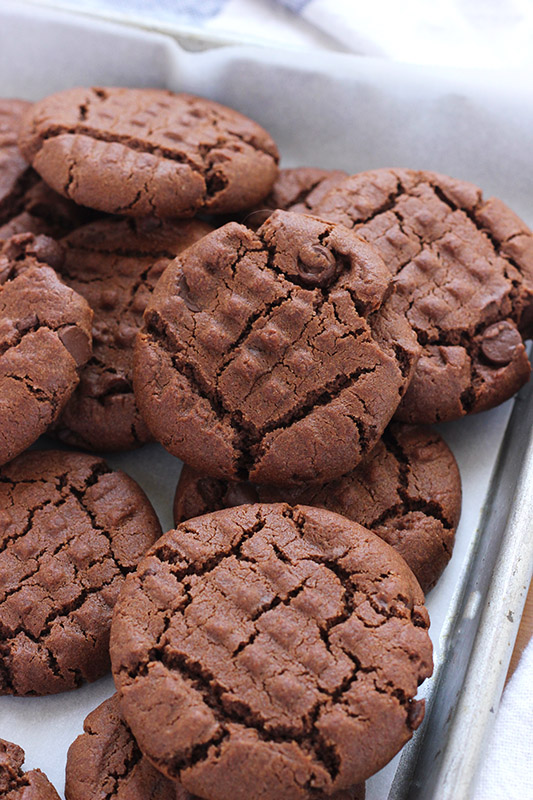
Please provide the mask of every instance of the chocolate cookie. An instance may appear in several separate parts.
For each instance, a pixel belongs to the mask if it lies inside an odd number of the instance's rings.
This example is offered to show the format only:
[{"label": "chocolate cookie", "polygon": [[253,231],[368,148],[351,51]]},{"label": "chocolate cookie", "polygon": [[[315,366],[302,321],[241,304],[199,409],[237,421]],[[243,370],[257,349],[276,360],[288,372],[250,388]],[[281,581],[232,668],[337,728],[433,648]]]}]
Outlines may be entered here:
[{"label": "chocolate cookie", "polygon": [[74,291],[63,284],[49,264],[58,267],[62,258],[59,248],[51,239],[22,234],[7,241],[0,250],[0,464],[5,463],[33,443],[58,416],[79,381],[78,369],[85,364],[91,354],[91,327],[92,313],[86,301]]},{"label": "chocolate cookie", "polygon": [[28,451],[0,469],[0,615],[2,635],[0,641],[0,694],[39,695],[59,692],[99,678],[109,667],[108,644],[112,609],[126,574],[133,571],[144,552],[162,533],[157,518],[145,494],[135,482],[122,472],[110,470],[103,460],[89,455],[54,451]]},{"label": "chocolate cookie", "polygon": [[57,93],[38,102],[26,115],[21,128],[19,145],[23,154],[53,189],[80,204],[103,211],[137,216],[190,217],[202,209],[214,213],[237,211],[252,206],[269,192],[277,174],[278,151],[272,139],[259,125],[231,109],[209,100],[159,89],[97,88],[76,88]]},{"label": "chocolate cookie", "polygon": [[36,181],[23,195],[17,207],[17,213],[12,216],[0,226],[0,239],[6,239],[14,235],[25,232],[46,235],[55,238],[60,238],[81,225],[86,224],[96,216],[96,212],[79,206],[52,190],[34,173]]},{"label": "chocolate cookie", "polygon": [[[178,783],[167,778],[157,771],[143,755],[122,716],[117,693],[88,715],[84,723],[84,732],[69,747],[66,768],[65,800],[155,800],[200,800],[188,792]],[[364,784],[347,791],[325,796],[313,794],[314,800],[365,800]]]},{"label": "chocolate cookie", "polygon": [[524,223],[497,198],[484,201],[480,188],[436,173],[394,169],[383,169],[352,176],[329,191],[316,208],[317,215],[346,225],[377,247],[395,277],[396,291],[392,303],[396,311],[407,317],[424,349],[412,382],[396,414],[397,419],[415,422],[429,422],[453,419],[492,407],[509,398],[529,377],[530,367],[522,340],[533,333],[533,235]]},{"label": "chocolate cookie", "polygon": [[398,404],[412,374],[418,351],[415,338],[405,319],[391,311],[388,297],[390,276],[376,251],[344,228],[308,216],[277,210],[256,234],[244,226],[232,222],[205,237],[169,266],[156,287],[145,314],[145,330],[137,339],[134,366],[134,385],[137,403],[155,438],[171,452],[198,469],[215,477],[245,479],[277,485],[324,482],[350,471],[375,445]]},{"label": "chocolate cookie", "polygon": [[61,267],[61,276],[68,285],[85,297],[94,312],[93,325],[93,356],[81,372],[79,385],[64,409],[55,427],[57,435],[67,444],[94,450],[123,450],[135,447],[151,438],[135,404],[132,385],[133,342],[142,322],[142,315],[153,287],[170,260],[213,228],[199,221],[159,222],[155,220],[114,219],[110,218],[80,228],[61,241],[65,251],[65,259]]},{"label": "chocolate cookie", "polygon": [[20,152],[17,144],[20,122],[24,112],[30,108],[31,104],[25,101],[13,99],[0,99],[0,224],[4,223],[20,211],[23,196],[25,192],[38,178]]},{"label": "chocolate cookie", "polygon": [[37,769],[23,772],[22,767],[24,760],[24,751],[18,746],[0,738],[0,796],[6,800],[60,800],[56,791],[44,773]]},{"label": "chocolate cookie", "polygon": [[338,170],[329,170],[307,167],[281,169],[269,195],[261,202],[260,207],[249,211],[241,221],[253,229],[257,229],[276,209],[286,210],[304,214],[313,214],[315,208],[321,201],[326,193],[348,176],[345,172]]},{"label": "chocolate cookie", "polygon": [[355,523],[329,511],[302,506],[256,504],[223,510],[188,521],[163,536],[124,584],[114,612],[110,647],[113,671],[123,713],[142,751],[168,776],[179,780],[188,791],[213,800],[233,800],[256,797],[260,777],[261,800],[299,800],[348,788],[379,770],[411,736],[424,716],[424,702],[414,700],[418,686],[432,671],[431,644],[427,632],[429,621],[418,582],[401,557],[381,539]]},{"label": "chocolate cookie", "polygon": [[17,142],[20,124],[23,114],[30,108],[31,104],[21,100],[0,100],[0,239],[6,239],[18,233],[29,232],[36,234],[45,234],[53,237],[63,235],[89,219],[94,212],[81,208],[50,189],[39,177],[22,156],[18,148]]},{"label": "chocolate cookie", "polygon": [[178,783],[168,779],[155,769],[140,751],[135,740],[121,715],[116,693],[90,713],[83,723],[84,732],[70,746],[67,757],[65,795],[68,800],[138,800],[194,800]]},{"label": "chocolate cookie", "polygon": [[176,525],[188,519],[223,508],[249,503],[287,502],[327,508],[365,526],[386,541],[400,553],[414,573],[425,593],[435,584],[450,559],[461,508],[461,479],[454,456],[442,438],[429,427],[395,424],[389,425],[380,441],[365,460],[355,470],[339,479],[322,486],[291,488],[272,487],[219,480],[202,475],[185,464],[182,470],[174,499],[174,517]]}]

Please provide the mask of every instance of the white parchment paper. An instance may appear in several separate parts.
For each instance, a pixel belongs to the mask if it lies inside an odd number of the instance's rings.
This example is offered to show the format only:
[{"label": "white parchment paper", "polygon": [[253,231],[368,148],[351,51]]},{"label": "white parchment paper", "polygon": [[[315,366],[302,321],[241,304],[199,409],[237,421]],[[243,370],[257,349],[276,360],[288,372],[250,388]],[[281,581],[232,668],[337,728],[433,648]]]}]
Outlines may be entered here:
[{"label": "white parchment paper", "polygon": [[[371,59],[323,53],[309,54],[231,47],[198,53],[183,52],[174,41],[160,35],[0,0],[0,96],[36,99],[57,90],[78,85],[160,86],[207,96],[239,109],[265,126],[278,142],[284,166],[309,165],[356,171],[383,166],[400,166],[433,169],[475,182],[489,194],[497,194],[532,224],[533,170],[531,165],[533,120],[533,87],[524,74],[454,71],[396,65]],[[454,593],[458,591],[511,405],[511,400],[499,408],[439,428],[458,458],[463,482],[464,506],[453,558],[438,585],[428,596],[436,660],[442,650],[441,634]],[[38,767],[47,773],[59,792],[63,793],[66,750],[81,729],[85,715],[114,691],[110,676],[74,692],[43,698],[0,698],[0,736],[20,744],[26,750],[26,768]],[[108,457],[109,464],[122,468],[139,481],[154,503],[165,530],[171,527],[172,499],[181,464],[157,445],[149,445],[136,452]],[[367,800],[382,800],[387,796],[397,759],[367,783]]]}]

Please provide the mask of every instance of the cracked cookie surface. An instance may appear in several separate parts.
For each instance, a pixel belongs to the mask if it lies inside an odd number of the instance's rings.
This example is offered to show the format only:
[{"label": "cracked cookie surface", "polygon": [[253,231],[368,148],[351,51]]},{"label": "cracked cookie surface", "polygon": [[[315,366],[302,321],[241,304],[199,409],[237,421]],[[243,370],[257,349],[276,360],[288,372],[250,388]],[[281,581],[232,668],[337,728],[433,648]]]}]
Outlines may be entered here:
[{"label": "cracked cookie surface", "polygon": [[[117,693],[88,715],[84,723],[84,731],[70,746],[67,757],[65,794],[67,800],[144,800],[201,800],[188,792],[177,782],[167,778],[152,766],[146,757],[142,754],[121,713]],[[329,796],[329,800],[365,800],[364,784]]]},{"label": "cracked cookie surface", "polygon": [[0,464],[7,462],[32,444],[58,416],[78,383],[79,369],[90,357],[92,348],[91,329],[92,313],[85,299],[63,283],[49,264],[59,267],[62,252],[51,239],[22,233],[6,241],[0,251]]},{"label": "cracked cookie surface", "polygon": [[26,114],[21,127],[19,145],[23,154],[53,189],[80,204],[103,211],[136,216],[154,215],[162,217],[193,216],[201,209],[214,213],[238,211],[255,204],[269,192],[277,174],[278,151],[273,140],[259,125],[235,111],[210,100],[159,89],[78,88],[61,92],[39,101]]},{"label": "cracked cookie surface", "polygon": [[188,519],[221,509],[254,502],[266,503],[283,502],[321,507],[336,512],[372,530],[400,553],[414,573],[425,593],[434,585],[450,559],[461,508],[461,480],[454,456],[439,434],[427,427],[394,423],[387,428],[383,437],[370,454],[353,472],[323,486],[295,488],[273,487],[219,480],[202,475],[187,465],[183,467],[177,487],[174,503],[174,519],[176,525]]},{"label": "cracked cookie surface", "polygon": [[432,647],[427,631],[429,620],[419,585],[402,558],[381,539],[355,523],[329,511],[302,506],[256,504],[223,510],[189,521],[164,535],[127,579],[116,605],[111,634],[111,660],[122,711],[140,747],[160,770],[179,781],[189,791],[214,800],[243,800],[252,796],[261,800],[314,798],[358,784],[383,766],[411,736],[422,720],[424,703],[415,699],[418,684],[432,673]]},{"label": "cracked cookie surface", "polygon": [[145,494],[135,482],[122,472],[111,470],[103,460],[86,454],[54,451],[29,451],[0,468],[0,694],[39,695],[54,693],[77,687],[84,681],[93,681],[109,669],[108,644],[112,610],[125,576],[134,569],[145,552],[161,533],[159,522]]},{"label": "cracked cookie surface", "polygon": [[483,199],[481,190],[471,184],[439,174],[398,169],[382,169],[351,176],[327,193],[314,211],[317,215],[346,225],[377,247],[395,278],[394,307],[409,320],[423,349],[414,377],[396,415],[397,419],[415,422],[430,422],[453,419],[492,407],[507,399],[528,380],[530,369],[522,338],[531,336],[533,329],[533,234],[521,220],[498,198]]},{"label": "cracked cookie surface", "polygon": [[38,769],[30,770],[26,772],[21,771],[24,760],[24,751],[19,746],[0,738],[0,796],[6,800],[60,800],[59,796],[45,774]]},{"label": "cracked cookie surface", "polygon": [[188,792],[156,770],[142,754],[121,714],[116,693],[89,714],[83,724],[84,732],[70,745],[67,758],[65,794],[67,800],[144,800],[196,800]]},{"label": "cracked cookie surface", "polygon": [[60,241],[66,253],[59,272],[65,283],[85,298],[94,312],[92,329],[93,341],[93,355],[80,373],[80,382],[53,429],[61,440],[71,445],[91,450],[124,450],[132,448],[152,439],[137,408],[133,392],[133,342],[142,322],[142,316],[154,286],[168,263],[178,254],[211,230],[211,226],[199,221],[159,222],[153,219],[135,220],[131,219],[107,219],[82,227]]},{"label": "cracked cookie surface", "polygon": [[17,143],[20,122],[24,114],[31,106],[30,102],[14,99],[0,99],[0,226],[20,211],[24,193],[39,179],[20,152]]},{"label": "cracked cookie surface", "polygon": [[277,209],[292,211],[303,214],[313,214],[315,209],[327,192],[348,176],[345,172],[338,170],[328,170],[310,167],[299,167],[280,170],[279,174],[268,196],[263,200],[258,208],[249,210],[241,221],[255,230]]},{"label": "cracked cookie surface", "polygon": [[257,233],[232,222],[205,237],[169,265],[157,285],[144,316],[145,326],[135,343],[134,386],[137,403],[154,437],[188,464],[215,477],[249,479],[259,483],[294,484],[323,482],[347,472],[375,445],[396,408],[411,377],[419,349],[409,324],[391,309],[389,301],[390,275],[376,251],[343,227],[292,212],[276,211]]},{"label": "cracked cookie surface", "polygon": [[78,206],[55,192],[45,184],[22,156],[18,148],[17,142],[20,122],[25,112],[31,107],[30,103],[20,100],[0,100],[0,239],[6,239],[13,235],[24,232],[54,236],[62,235],[86,221],[93,212]]}]

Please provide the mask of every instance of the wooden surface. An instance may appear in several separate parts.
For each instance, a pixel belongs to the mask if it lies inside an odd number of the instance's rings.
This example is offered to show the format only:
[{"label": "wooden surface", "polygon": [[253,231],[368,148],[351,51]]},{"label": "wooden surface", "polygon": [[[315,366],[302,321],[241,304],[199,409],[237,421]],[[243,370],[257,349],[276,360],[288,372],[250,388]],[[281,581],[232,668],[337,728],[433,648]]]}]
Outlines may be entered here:
[{"label": "wooden surface", "polygon": [[533,636],[533,581],[530,585],[516,641],[507,676],[506,681],[508,681],[517,666],[519,659],[526,645]]}]

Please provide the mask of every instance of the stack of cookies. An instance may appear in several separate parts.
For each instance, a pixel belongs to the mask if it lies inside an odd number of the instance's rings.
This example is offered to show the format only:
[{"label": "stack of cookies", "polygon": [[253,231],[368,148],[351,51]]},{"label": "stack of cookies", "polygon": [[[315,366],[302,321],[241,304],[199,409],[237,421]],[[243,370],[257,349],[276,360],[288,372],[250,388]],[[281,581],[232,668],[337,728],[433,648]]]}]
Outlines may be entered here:
[{"label": "stack of cookies", "polygon": [[[119,799],[204,800],[353,800],[364,797],[364,782],[394,756],[424,719],[424,702],[415,699],[418,686],[433,670],[424,593],[434,586],[451,556],[461,503],[460,477],[452,452],[429,425],[493,407],[510,397],[530,378],[524,343],[533,328],[533,235],[508,207],[467,183],[428,172],[388,168],[356,175],[306,168],[279,171],[277,146],[261,126],[216,102],[154,89],[95,88],[66,90],[32,105],[11,99],[0,106],[0,693],[29,696],[60,692],[99,678],[111,665],[118,693],[94,710],[68,753],[66,800]],[[97,453],[132,449],[154,439],[185,463],[174,497],[175,529],[163,534],[147,495],[129,476],[111,469]],[[0,791],[10,798],[56,798],[55,791],[40,771],[22,773],[23,753],[16,745],[0,741]],[[85,452],[27,449],[44,433]]]}]

